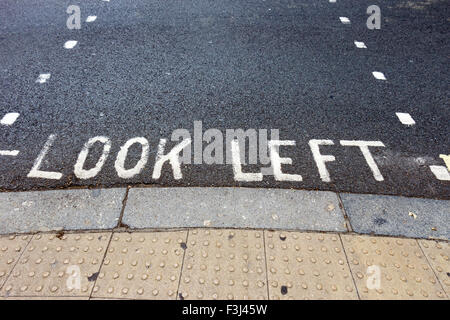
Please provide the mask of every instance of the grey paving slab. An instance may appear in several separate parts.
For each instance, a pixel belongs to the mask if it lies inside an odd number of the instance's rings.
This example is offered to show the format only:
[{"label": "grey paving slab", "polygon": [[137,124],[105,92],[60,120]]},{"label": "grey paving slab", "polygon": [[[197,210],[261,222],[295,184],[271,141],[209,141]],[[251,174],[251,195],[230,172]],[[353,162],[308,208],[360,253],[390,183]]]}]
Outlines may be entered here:
[{"label": "grey paving slab", "polygon": [[115,188],[111,189],[95,189],[91,190],[85,189],[24,192],[14,192],[0,193],[0,234],[19,232],[29,232],[59,230],[100,229],[106,229],[115,227],[119,218],[126,189],[124,188]]},{"label": "grey paving slab", "polygon": [[305,230],[340,231],[346,231],[343,215],[339,207],[337,195],[331,192],[270,189],[236,188],[130,188],[122,222],[133,228],[166,228],[191,227],[263,228]]},{"label": "grey paving slab", "polygon": [[355,232],[364,233],[369,233],[420,238],[427,238],[450,239],[450,201],[446,200],[437,200],[379,195],[341,194],[344,207],[349,217],[352,226]]}]

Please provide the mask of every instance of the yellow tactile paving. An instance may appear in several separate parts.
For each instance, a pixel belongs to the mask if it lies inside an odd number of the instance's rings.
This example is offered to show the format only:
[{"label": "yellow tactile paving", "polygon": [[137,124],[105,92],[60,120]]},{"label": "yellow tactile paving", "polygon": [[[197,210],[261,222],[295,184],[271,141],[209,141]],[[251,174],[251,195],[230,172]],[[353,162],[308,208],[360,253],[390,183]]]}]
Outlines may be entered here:
[{"label": "yellow tactile paving", "polygon": [[179,299],[185,299],[267,299],[266,271],[263,235],[263,231],[237,230],[190,230],[179,291]]},{"label": "yellow tactile paving", "polygon": [[23,236],[1,236],[0,239],[0,288],[2,287],[11,271],[31,238],[28,234]]},{"label": "yellow tactile paving", "polygon": [[428,263],[419,246],[417,240],[411,239],[400,239],[385,237],[355,236],[348,235],[342,235],[343,243],[358,289],[361,299],[445,299],[446,296],[433,271]]},{"label": "yellow tactile paving", "polygon": [[269,299],[358,299],[357,294],[341,243],[339,235],[292,232],[279,232],[265,231],[269,286]]},{"label": "yellow tactile paving", "polygon": [[450,296],[450,263],[449,259],[450,251],[450,244],[445,242],[440,242],[432,240],[418,240],[426,256],[434,271],[442,285],[444,290],[449,298]]},{"label": "yellow tactile paving", "polygon": [[177,291],[183,258],[187,231],[177,232],[136,232],[132,234],[128,233],[114,233],[103,264],[94,287],[92,297],[107,298],[150,299],[175,299]]},{"label": "yellow tactile paving", "polygon": [[197,299],[418,299],[448,299],[450,288],[449,242],[432,240],[422,240],[342,234],[226,229],[222,230],[203,228],[185,231],[146,232],[58,233],[32,235],[0,236],[0,300],[29,299]]},{"label": "yellow tactile paving", "polygon": [[15,297],[9,297],[5,298],[0,296],[0,300],[89,300],[89,297],[85,296],[84,297],[68,296],[49,296],[45,297],[39,296],[19,296]]},{"label": "yellow tactile paving", "polygon": [[23,253],[0,292],[2,297],[31,296],[51,297],[66,296],[89,296],[93,282],[88,280],[99,270],[111,233],[84,233],[63,235],[53,234],[40,234],[34,236]]}]

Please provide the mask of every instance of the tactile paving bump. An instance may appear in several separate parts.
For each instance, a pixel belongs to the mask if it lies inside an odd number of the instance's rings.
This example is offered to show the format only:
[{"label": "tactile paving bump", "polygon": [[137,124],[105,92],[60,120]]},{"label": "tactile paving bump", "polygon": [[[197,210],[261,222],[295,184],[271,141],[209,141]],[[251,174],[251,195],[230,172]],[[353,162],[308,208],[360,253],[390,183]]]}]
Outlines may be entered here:
[{"label": "tactile paving bump", "polygon": [[82,234],[68,234],[64,235],[52,234],[39,234],[34,236],[23,253],[8,279],[2,288],[1,295],[5,297],[12,296],[40,296],[44,297],[61,296],[89,296],[93,285],[93,277],[99,270],[110,237],[110,233],[84,233]]},{"label": "tactile paving bump", "polygon": [[187,232],[183,231],[176,232],[128,233],[114,233],[106,256],[93,291],[93,297],[106,298],[149,299],[175,299],[177,291],[181,269]]},{"label": "tactile paving bump", "polygon": [[450,297],[450,263],[449,259],[450,251],[450,244],[445,242],[441,242],[430,240],[418,240],[424,252],[428,259],[428,261],[431,265],[443,287],[443,288],[447,295],[447,297]]},{"label": "tactile paving bump", "polygon": [[441,299],[446,297],[444,292],[420,248],[417,241],[413,239],[395,239],[397,238],[342,235],[344,247],[346,251],[350,266],[355,279],[361,299]]},{"label": "tactile paving bump", "polygon": [[244,299],[267,299],[266,273],[263,235],[263,231],[237,230],[196,230],[189,231],[188,241],[179,290],[179,299],[216,299],[221,300]]},{"label": "tactile paving bump", "polygon": [[327,234],[290,232],[281,232],[265,231],[269,287],[269,299],[358,299],[357,294],[341,243],[338,235]]},{"label": "tactile paving bump", "polygon": [[32,237],[29,235],[22,236],[4,236],[0,237],[0,288],[2,287],[11,271],[25,248],[25,247]]}]

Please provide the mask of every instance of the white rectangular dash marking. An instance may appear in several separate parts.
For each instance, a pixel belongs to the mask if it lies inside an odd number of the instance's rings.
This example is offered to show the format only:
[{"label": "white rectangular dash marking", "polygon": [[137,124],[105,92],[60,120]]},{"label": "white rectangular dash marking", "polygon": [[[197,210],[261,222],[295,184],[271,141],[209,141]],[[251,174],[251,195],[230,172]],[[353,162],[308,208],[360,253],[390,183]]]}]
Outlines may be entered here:
[{"label": "white rectangular dash marking", "polygon": [[88,16],[86,20],[86,22],[90,23],[88,22],[94,22],[97,18],[97,16]]},{"label": "white rectangular dash marking", "polygon": [[0,156],[16,156],[20,153],[19,152],[18,150],[0,150]]},{"label": "white rectangular dash marking", "polygon": [[375,72],[372,72],[373,75],[376,79],[381,80],[387,80],[383,73],[381,72],[373,71]]},{"label": "white rectangular dash marking", "polygon": [[364,42],[354,41],[355,46],[358,48],[367,48]]},{"label": "white rectangular dash marking", "polygon": [[414,125],[415,123],[414,119],[412,118],[410,114],[406,113],[401,113],[397,112],[396,114],[401,123],[405,125],[410,126]]},{"label": "white rectangular dash marking", "polygon": [[36,83],[41,83],[41,84],[46,82],[50,77],[52,75],[49,73],[45,73],[47,74],[40,74],[37,80],[36,79]]},{"label": "white rectangular dash marking", "polygon": [[68,40],[70,41],[66,41],[64,45],[64,48],[69,49],[71,49],[75,47],[77,43],[77,41],[73,40]]},{"label": "white rectangular dash marking", "polygon": [[17,119],[20,115],[19,113],[8,113],[0,120],[0,124],[4,125],[8,125],[9,126],[13,124]]},{"label": "white rectangular dash marking", "polygon": [[450,174],[449,172],[445,166],[441,166],[431,165],[430,168],[432,172],[438,180],[446,181],[450,181]]},{"label": "white rectangular dash marking", "polygon": [[336,0],[329,0],[330,3],[336,3]]},{"label": "white rectangular dash marking", "polygon": [[340,21],[344,24],[350,24],[350,19],[346,17],[339,17]]}]

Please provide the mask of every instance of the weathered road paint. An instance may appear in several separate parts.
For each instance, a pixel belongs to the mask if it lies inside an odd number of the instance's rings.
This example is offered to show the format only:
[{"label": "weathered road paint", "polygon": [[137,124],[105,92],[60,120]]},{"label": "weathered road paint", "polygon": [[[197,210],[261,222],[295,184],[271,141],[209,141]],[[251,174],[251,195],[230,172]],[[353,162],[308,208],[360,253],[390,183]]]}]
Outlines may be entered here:
[{"label": "weathered road paint", "polygon": [[164,150],[167,139],[160,139],[160,142],[158,146],[158,153],[156,159],[152,176],[152,178],[156,180],[160,178],[161,174],[161,170],[164,163],[168,161],[172,167],[174,179],[178,180],[183,178],[182,177],[179,153],[183,150],[184,146],[185,147],[191,143],[191,139],[184,140],[177,145],[168,153],[164,155]]},{"label": "weathered road paint", "polygon": [[345,17],[339,17],[340,21],[344,24],[349,24],[351,23],[349,18]]},{"label": "weathered road paint", "polygon": [[358,48],[367,48],[364,42],[354,41],[355,46]]},{"label": "weathered road paint", "polygon": [[270,157],[274,176],[277,181],[295,181],[299,182],[303,180],[301,175],[295,174],[286,174],[282,172],[281,168],[281,164],[285,164],[292,165],[292,159],[287,157],[280,157],[278,151],[278,147],[283,146],[295,146],[295,141],[291,140],[272,140],[268,142],[269,147]]},{"label": "weathered road paint", "polygon": [[44,74],[40,74],[37,80],[36,79],[36,83],[40,83],[41,84],[46,83],[47,80],[50,79],[51,75],[50,73],[46,73]]},{"label": "weathered road paint", "polygon": [[442,160],[443,158],[443,160],[446,165],[448,171],[450,171],[450,155],[440,154],[439,156]]},{"label": "weathered road paint", "polygon": [[64,45],[64,48],[67,49],[71,49],[75,47],[78,42],[79,41],[72,40],[68,40],[70,41],[66,41]]},{"label": "weathered road paint", "polygon": [[374,177],[376,181],[383,181],[384,179],[368,148],[369,146],[374,147],[385,147],[385,145],[380,141],[363,141],[359,140],[359,141],[355,140],[351,141],[345,140],[341,140],[340,143],[344,146],[352,146],[359,147],[369,167],[373,173]]},{"label": "weathered road paint", "polygon": [[320,177],[323,182],[330,182],[331,180],[329,173],[325,165],[325,162],[335,161],[335,157],[331,155],[323,155],[321,154],[319,149],[319,145],[334,145],[334,144],[332,140],[317,140],[313,139],[309,141],[309,145],[311,149],[313,156],[314,159],[318,168]]},{"label": "weathered road paint", "polygon": [[52,179],[57,180],[61,179],[62,175],[63,174],[58,172],[46,171],[40,170],[41,165],[43,160],[47,154],[50,148],[55,140],[57,136],[55,134],[51,134],[48,138],[44,146],[40,152],[34,163],[33,167],[27,175],[28,178],[35,178]]},{"label": "weathered road paint", "polygon": [[[117,173],[119,177],[124,179],[131,178],[139,174],[145,166],[148,160],[149,152],[149,144],[147,139],[143,137],[137,137],[129,140],[121,147],[116,159],[115,164],[115,168]],[[125,169],[124,164],[125,166],[125,161],[127,157],[129,148],[134,144],[141,144],[141,156],[139,160],[133,168],[129,169]]]},{"label": "weathered road paint", "polygon": [[94,22],[97,18],[97,16],[88,16],[86,20],[86,22],[91,23],[89,22]]},{"label": "weathered road paint", "polygon": [[19,113],[6,113],[3,118],[0,120],[0,124],[3,125],[11,126],[17,119],[20,115]]},{"label": "weathered road paint", "polygon": [[20,153],[19,152],[18,150],[0,150],[0,156],[16,156]]},{"label": "weathered road paint", "polygon": [[445,166],[432,165],[431,167],[430,165],[430,169],[437,179],[443,181],[450,181],[450,174],[448,170]]},{"label": "weathered road paint", "polygon": [[[272,175],[276,181],[287,182],[303,182],[303,177],[299,174],[286,173],[282,171],[282,165],[293,165],[292,157],[280,157],[279,148],[284,147],[295,147],[297,141],[273,139],[267,141],[270,162],[265,167],[261,162],[259,170],[252,169],[257,172],[244,172],[245,163],[241,160],[246,154],[241,152],[241,144],[238,139],[230,141],[233,175],[235,181],[244,182],[256,182],[263,181],[265,175]],[[82,180],[94,178],[100,173],[108,158],[112,147],[112,141],[106,136],[95,136],[86,142],[79,153],[73,169],[75,176]],[[120,148],[115,159],[114,167],[118,177],[124,179],[134,178],[143,172],[149,160],[150,148],[148,140],[144,137],[135,137],[126,141]],[[160,179],[163,166],[168,162],[171,166],[174,180],[179,180],[183,178],[181,168],[182,158],[181,154],[189,148],[192,142],[190,138],[184,138],[168,152],[164,153],[167,139],[161,139],[157,147],[157,153],[152,172],[152,179],[156,180]],[[323,182],[330,183],[332,179],[325,163],[337,161],[335,156],[330,154],[322,154],[319,146],[334,146],[338,143],[328,139],[311,139],[308,143],[321,180]],[[358,147],[376,181],[383,182],[384,178],[368,147],[386,147],[381,141],[347,140],[340,140],[339,145],[346,147]],[[53,179],[58,180],[64,175],[60,172],[41,170],[44,159],[56,139],[56,135],[52,134],[48,138],[44,146],[35,160],[33,166],[26,177],[30,178]],[[134,144],[140,144],[141,154],[132,168],[125,168],[129,150]],[[85,163],[91,149],[102,147],[101,154],[94,167],[90,169],[84,169]],[[430,166],[431,170],[438,180],[448,181],[450,177],[449,172],[445,166]],[[20,152],[16,150],[0,150],[0,156],[17,156]],[[448,167],[450,163],[450,155],[440,155]]]},{"label": "weathered road paint", "polygon": [[[111,147],[111,140],[107,137],[102,136],[98,136],[90,139],[85,144],[83,148],[79,154],[77,161],[74,167],[74,173],[78,178],[83,179],[87,179],[95,177],[101,170],[109,154]],[[96,164],[94,168],[87,170],[83,168],[88,155],[90,148],[97,142],[103,143],[103,149],[102,154]]]},{"label": "weathered road paint", "polygon": [[240,149],[238,140],[232,140],[231,143],[232,164],[234,175],[235,182],[236,181],[245,181],[249,182],[254,181],[261,181],[263,180],[263,176],[261,172],[257,173],[246,173],[242,172],[242,166],[240,154]]},{"label": "weathered road paint", "polygon": [[387,80],[385,76],[382,72],[375,71],[371,73],[373,74],[373,75],[376,79],[381,80]]},{"label": "weathered road paint", "polygon": [[397,112],[396,115],[402,124],[409,126],[411,126],[415,124],[416,123],[413,119],[409,113],[401,113]]}]

